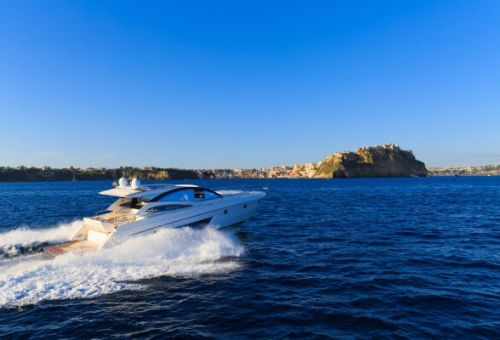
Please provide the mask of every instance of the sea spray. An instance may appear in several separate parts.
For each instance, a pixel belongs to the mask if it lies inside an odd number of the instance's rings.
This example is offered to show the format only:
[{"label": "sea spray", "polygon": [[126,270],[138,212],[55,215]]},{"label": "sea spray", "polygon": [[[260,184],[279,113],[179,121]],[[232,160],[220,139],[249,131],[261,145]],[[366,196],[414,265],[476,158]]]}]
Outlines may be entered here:
[{"label": "sea spray", "polygon": [[41,251],[42,247],[50,243],[68,240],[83,224],[83,220],[77,220],[70,223],[61,224],[52,228],[38,229],[34,229],[23,227],[3,233],[0,233],[0,259],[9,258],[21,255],[25,255]]},{"label": "sea spray", "polygon": [[[119,291],[125,289],[137,289],[143,286],[132,283],[137,280],[160,276],[188,276],[229,271],[234,269],[239,265],[235,258],[242,255],[244,248],[234,235],[210,228],[200,229],[184,228],[180,229],[163,229],[154,234],[133,238],[118,246],[112,248],[80,255],[69,253],[50,260],[33,259],[26,263],[17,261],[10,266],[4,264],[0,273],[0,307],[31,304],[44,300],[94,297]],[[230,261],[219,261],[228,257]]]}]

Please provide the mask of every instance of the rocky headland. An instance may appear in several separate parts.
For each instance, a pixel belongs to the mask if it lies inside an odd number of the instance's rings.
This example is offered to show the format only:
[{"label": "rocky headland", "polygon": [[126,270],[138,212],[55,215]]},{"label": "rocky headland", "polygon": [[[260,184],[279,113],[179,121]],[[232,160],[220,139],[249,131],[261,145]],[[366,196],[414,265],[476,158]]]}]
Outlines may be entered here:
[{"label": "rocky headland", "polygon": [[356,152],[338,152],[328,157],[318,164],[314,176],[320,178],[345,178],[368,177],[424,177],[429,174],[423,162],[417,160],[411,151],[403,150],[396,144],[386,144],[386,145],[358,148]]},{"label": "rocky headland", "polygon": [[212,179],[225,178],[246,178],[253,179],[276,178],[347,178],[370,177],[405,177],[426,176],[430,174],[427,170],[424,163],[417,160],[411,151],[401,149],[398,145],[392,144],[359,148],[356,152],[337,152],[317,163],[296,164],[292,166],[276,166],[258,169],[186,169],[147,167],[142,168],[132,167],[123,167],[111,169],[105,168],[90,168],[82,169],[73,167],[58,169],[47,167],[38,168],[21,166],[16,168],[10,167],[0,167],[0,181],[60,181],[83,180],[114,180],[124,175],[131,177],[136,176],[146,180]]}]

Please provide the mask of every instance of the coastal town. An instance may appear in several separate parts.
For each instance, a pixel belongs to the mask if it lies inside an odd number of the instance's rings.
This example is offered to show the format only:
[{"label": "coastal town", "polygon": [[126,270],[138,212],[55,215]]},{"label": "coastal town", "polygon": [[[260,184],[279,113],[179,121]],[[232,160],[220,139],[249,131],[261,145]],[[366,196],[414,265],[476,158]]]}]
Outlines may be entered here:
[{"label": "coastal town", "polygon": [[76,168],[27,167],[23,166],[16,167],[0,166],[0,181],[66,181],[89,180],[114,180],[125,174],[129,176],[136,176],[146,180],[211,179],[261,179],[284,178],[348,178],[371,177],[416,177],[439,176],[487,176],[500,175],[500,165],[493,165],[458,167],[432,167],[426,168],[424,163],[416,160],[412,151],[401,149],[397,144],[387,144],[360,148],[353,152],[348,151],[336,152],[317,163],[296,164],[291,166],[284,165],[255,169],[236,168],[232,169],[185,169],[150,167],[121,167],[112,169],[100,167]]},{"label": "coastal town", "polygon": [[430,167],[428,168],[430,176],[495,176],[500,175],[500,164],[495,165],[470,166],[452,167]]}]

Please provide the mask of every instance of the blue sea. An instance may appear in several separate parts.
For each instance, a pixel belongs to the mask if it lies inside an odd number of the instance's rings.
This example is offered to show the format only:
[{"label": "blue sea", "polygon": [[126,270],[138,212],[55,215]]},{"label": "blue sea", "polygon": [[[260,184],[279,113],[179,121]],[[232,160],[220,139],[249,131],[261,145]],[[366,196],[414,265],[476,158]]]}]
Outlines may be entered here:
[{"label": "blue sea", "polygon": [[425,178],[323,180],[215,180],[194,182],[215,189],[265,190],[268,194],[256,216],[242,225],[225,230],[188,228],[169,230],[129,241],[115,248],[81,256],[70,254],[49,261],[37,252],[41,245],[67,239],[84,218],[106,208],[113,199],[97,195],[98,191],[110,188],[110,182],[0,183],[1,210],[0,229],[0,337],[65,338],[158,338],[171,337],[194,338],[445,338],[500,338],[500,177],[435,177]]}]

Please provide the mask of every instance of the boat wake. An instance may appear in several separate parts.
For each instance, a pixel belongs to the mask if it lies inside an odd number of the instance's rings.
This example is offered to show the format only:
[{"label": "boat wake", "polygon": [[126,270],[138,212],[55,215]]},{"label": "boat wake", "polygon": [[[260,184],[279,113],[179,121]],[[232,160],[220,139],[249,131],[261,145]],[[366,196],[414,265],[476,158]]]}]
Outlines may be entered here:
[{"label": "boat wake", "polygon": [[61,224],[56,227],[45,229],[40,229],[20,228],[3,233],[0,233],[0,260],[41,252],[43,247],[49,244],[67,240],[79,229],[83,226],[83,220],[78,220],[71,223]]},{"label": "boat wake", "polygon": [[[39,255],[30,255],[0,260],[0,308],[33,304],[46,300],[81,298],[90,298],[127,289],[141,289],[144,285],[133,282],[138,280],[161,276],[189,276],[230,271],[238,267],[238,259],[245,249],[234,235],[210,228],[200,229],[182,228],[161,230],[154,234],[134,238],[112,248],[80,255],[70,253],[59,256],[51,260]],[[81,224],[81,220],[73,223],[46,230],[38,230],[20,229],[0,234],[0,249],[19,249],[24,245],[32,245],[68,239]]]}]

